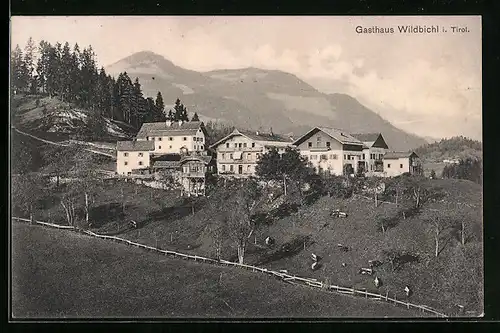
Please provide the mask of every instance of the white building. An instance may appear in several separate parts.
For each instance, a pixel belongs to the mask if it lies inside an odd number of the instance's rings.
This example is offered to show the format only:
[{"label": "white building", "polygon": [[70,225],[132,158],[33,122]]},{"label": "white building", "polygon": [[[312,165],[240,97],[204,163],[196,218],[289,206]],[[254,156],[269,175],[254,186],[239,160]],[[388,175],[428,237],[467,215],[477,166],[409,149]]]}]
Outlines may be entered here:
[{"label": "white building", "polygon": [[226,175],[236,177],[247,177],[255,175],[255,169],[259,157],[269,151],[270,148],[277,148],[279,152],[284,152],[287,146],[292,146],[292,140],[272,133],[267,133],[246,131],[235,129],[232,133],[218,141],[211,146],[217,152],[217,173],[220,175]]},{"label": "white building", "polygon": [[364,143],[363,152],[360,162],[360,166],[364,169],[367,175],[383,176],[384,168],[383,157],[389,148],[383,137],[381,133],[362,133],[358,134],[352,134],[352,136]]},{"label": "white building", "polygon": [[175,122],[167,121],[165,122],[144,123],[135,138],[139,141],[151,141],[154,145],[154,154],[167,154],[171,153],[176,154],[190,152],[205,151],[206,131],[202,122]]},{"label": "white building", "polygon": [[343,130],[325,127],[315,127],[298,139],[293,143],[299,150],[301,155],[305,156],[318,173],[329,173],[335,175],[342,175],[345,167],[348,173],[356,173],[360,165],[364,165],[364,160],[362,159],[364,146],[363,142],[352,136]]},{"label": "white building", "polygon": [[122,175],[130,175],[132,172],[132,170],[143,169],[149,168],[151,155],[154,151],[154,142],[150,141],[117,141],[117,165],[116,170],[117,174]]},{"label": "white building", "polygon": [[413,152],[387,152],[384,157],[384,176],[389,177],[393,177],[401,175],[404,173],[409,173],[413,175],[417,175],[422,174],[422,165],[419,158],[417,154]]}]

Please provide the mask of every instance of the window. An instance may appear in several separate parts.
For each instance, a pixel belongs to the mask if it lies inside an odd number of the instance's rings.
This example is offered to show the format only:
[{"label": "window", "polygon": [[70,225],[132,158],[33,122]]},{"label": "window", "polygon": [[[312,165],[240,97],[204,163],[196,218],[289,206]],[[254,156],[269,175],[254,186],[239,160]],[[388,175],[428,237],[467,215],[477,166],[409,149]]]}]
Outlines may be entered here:
[{"label": "window", "polygon": [[233,165],[230,165],[230,170],[232,173],[233,169]]},{"label": "window", "polygon": [[229,143],[226,143],[226,148],[229,148]]},{"label": "window", "polygon": [[204,148],[203,144],[202,146],[201,144],[200,149],[203,150]]},{"label": "window", "polygon": [[365,154],[362,154],[362,158],[364,161],[365,158]]},{"label": "window", "polygon": [[243,147],[246,148],[247,147],[247,143],[243,143]]},{"label": "window", "polygon": [[143,153],[141,152],[139,153],[138,154],[139,157],[143,157]]},{"label": "window", "polygon": [[252,148],[256,147],[255,146],[255,143],[252,143]]},{"label": "window", "polygon": [[310,155],[310,159],[312,160],[316,160],[317,159],[317,155]]},{"label": "window", "polygon": [[321,137],[319,135],[317,138],[317,142],[320,142],[321,141]]},{"label": "window", "polygon": [[332,159],[336,160],[338,158],[337,154],[331,154],[330,157],[330,159]]},{"label": "window", "polygon": [[197,145],[194,145],[194,150],[197,150]]},{"label": "window", "polygon": [[126,161],[125,160],[124,165],[128,165],[128,162]]},{"label": "window", "polygon": [[183,137],[183,141],[187,141],[187,137]]},{"label": "window", "polygon": [[308,147],[311,148],[312,146],[312,142],[308,142]]},{"label": "window", "polygon": [[138,162],[139,165],[143,165],[143,162],[141,161]]},{"label": "window", "polygon": [[161,146],[157,147],[160,149],[161,149]]},{"label": "window", "polygon": [[233,154],[231,152],[230,156],[230,159],[233,159]]},{"label": "window", "polygon": [[247,165],[247,171],[250,172],[251,170],[251,165]]},{"label": "window", "polygon": [[169,141],[173,141],[173,137],[169,137]]},{"label": "window", "polygon": [[238,146],[238,144],[236,143],[234,143],[234,148],[237,148]]},{"label": "window", "polygon": [[327,160],[328,158],[329,157],[325,154],[321,154],[323,155],[320,155],[320,159],[323,160]]},{"label": "window", "polygon": [[242,143],[239,143],[238,146],[240,148],[242,148]]},{"label": "window", "polygon": [[391,164],[387,164],[389,165],[386,167],[390,168],[391,166]]},{"label": "window", "polygon": [[158,141],[162,141],[162,137],[160,137],[159,136]]},{"label": "window", "polygon": [[128,157],[128,153],[126,152],[124,153],[123,154],[124,157]]},{"label": "window", "polygon": [[400,164],[400,168],[403,168],[403,164]]},{"label": "window", "polygon": [[262,155],[260,153],[256,153],[256,157],[258,158]]},{"label": "window", "polygon": [[200,137],[199,140],[201,142],[203,142],[203,137]]},{"label": "window", "polygon": [[147,136],[146,139],[147,140],[149,141],[149,136]]},{"label": "window", "polygon": [[170,144],[169,149],[172,149],[172,145],[171,146]]},{"label": "window", "polygon": [[252,154],[251,153],[247,153],[247,159],[251,159]]},{"label": "window", "polygon": [[326,142],[326,147],[330,148],[330,142]]},{"label": "window", "polygon": [[223,160],[224,158],[225,160],[225,154],[223,152],[221,156]]},{"label": "window", "polygon": [[222,166],[221,164],[222,171],[225,171],[226,167],[225,169],[226,166],[223,164]]}]

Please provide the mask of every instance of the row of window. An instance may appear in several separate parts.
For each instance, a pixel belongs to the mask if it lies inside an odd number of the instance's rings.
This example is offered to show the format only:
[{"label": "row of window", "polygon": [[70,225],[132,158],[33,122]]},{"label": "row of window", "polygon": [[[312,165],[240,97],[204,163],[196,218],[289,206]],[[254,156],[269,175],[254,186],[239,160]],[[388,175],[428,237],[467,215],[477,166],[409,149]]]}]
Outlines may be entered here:
[{"label": "row of window", "polygon": [[[391,164],[389,164],[388,163],[387,168],[390,168],[391,166]],[[403,164],[400,164],[400,168],[403,168]]]},{"label": "row of window", "polygon": [[[124,152],[123,155],[124,157],[128,157],[129,155],[129,153],[128,152]],[[138,157],[143,157],[143,153],[141,152],[139,152],[138,155]]]},{"label": "row of window", "polygon": [[246,165],[246,167],[245,167],[242,165],[238,165],[238,166],[237,170],[233,164],[227,165],[222,164],[221,167],[221,172],[228,172],[226,171],[232,172],[236,172],[236,170],[238,174],[242,174],[245,169],[247,173],[252,172],[252,165]]},{"label": "row of window", "polygon": [[[247,148],[247,143],[237,143],[235,142],[233,146],[235,148]],[[230,143],[226,143],[226,148],[230,148]],[[255,143],[253,143],[255,142],[251,143],[251,147],[253,148],[255,147]]]},{"label": "row of window", "polygon": [[[311,160],[317,160],[318,158],[321,160],[329,160],[327,159],[336,160],[338,159],[338,155],[336,154],[315,154],[311,154],[309,158]],[[352,155],[344,154],[344,159],[347,160],[354,160],[356,155]]]},{"label": "row of window", "polygon": [[[162,141],[162,137],[146,137],[146,140],[157,141]],[[202,142],[205,140],[201,137],[193,137],[193,140],[196,142]],[[174,139],[174,137],[168,137],[168,141],[173,141]],[[184,141],[187,141],[187,137],[182,137],[183,142]]]},{"label": "row of window", "polygon": [[[330,142],[326,142],[326,147],[329,148],[330,148],[331,144]],[[312,142],[308,142],[308,147],[311,148],[313,147]],[[318,142],[316,146],[319,147],[320,138],[318,136],[318,140],[317,140]]]},{"label": "row of window", "polygon": [[[383,158],[383,154],[370,154],[370,159],[377,159],[379,160]],[[364,154],[363,155],[364,157]]]},{"label": "row of window", "polygon": [[[221,159],[225,159],[226,157],[230,159],[233,159],[234,154],[232,153],[222,153],[221,155]],[[252,158],[252,153],[246,153],[241,155],[243,160],[244,159],[251,160]],[[256,160],[257,159],[261,156],[261,153],[255,153]]]},{"label": "row of window", "polygon": [[[142,163],[144,162],[140,161],[139,160],[138,165],[142,166],[144,164]],[[127,166],[128,165],[128,161],[124,161],[124,165]]]}]

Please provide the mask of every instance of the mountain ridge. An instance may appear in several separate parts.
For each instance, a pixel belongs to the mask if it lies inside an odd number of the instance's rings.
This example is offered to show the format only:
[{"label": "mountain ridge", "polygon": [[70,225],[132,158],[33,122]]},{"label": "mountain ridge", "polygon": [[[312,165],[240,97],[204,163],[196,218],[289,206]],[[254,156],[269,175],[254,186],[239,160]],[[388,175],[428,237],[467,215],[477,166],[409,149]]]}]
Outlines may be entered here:
[{"label": "mountain ridge", "polygon": [[155,96],[157,92],[161,91],[166,105],[171,105],[179,97],[190,113],[197,112],[200,116],[247,129],[272,128],[275,132],[290,133],[298,137],[317,125],[343,128],[351,132],[381,132],[392,150],[408,150],[416,148],[427,143],[425,139],[401,130],[362,104],[355,98],[346,94],[336,93],[324,94],[294,74],[278,70],[270,70],[251,67],[236,69],[220,69],[202,72],[185,69],[176,65],[171,61],[160,55],[150,51],[142,51],[126,57],[106,67],[106,71],[112,75],[117,75],[122,72],[127,72],[132,79],[139,78],[145,96]]}]

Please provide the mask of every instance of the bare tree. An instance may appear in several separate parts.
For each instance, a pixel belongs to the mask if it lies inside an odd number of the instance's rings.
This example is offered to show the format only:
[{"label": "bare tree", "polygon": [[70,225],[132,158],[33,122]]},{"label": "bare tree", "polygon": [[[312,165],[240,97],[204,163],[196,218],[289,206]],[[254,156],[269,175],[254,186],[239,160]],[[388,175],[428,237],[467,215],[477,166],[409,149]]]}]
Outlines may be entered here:
[{"label": "bare tree", "polygon": [[[232,240],[236,246],[237,250],[239,263],[243,264],[247,244],[252,235],[255,233],[258,226],[257,220],[254,216],[260,206],[265,200],[265,196],[261,194],[261,189],[255,180],[249,179],[243,180],[229,181],[220,189],[218,194],[220,202],[219,205],[225,208],[221,213],[224,217],[225,222],[224,225],[227,229],[227,234]],[[230,209],[226,209],[229,205]]]},{"label": "bare tree", "polygon": [[431,216],[426,220],[432,227],[432,231],[434,238],[435,246],[434,257],[438,257],[440,250],[440,241],[445,230],[446,230],[451,226],[451,221],[449,216],[442,216],[439,211],[434,211],[433,209]]},{"label": "bare tree", "polygon": [[34,221],[35,205],[36,201],[41,197],[42,193],[42,183],[41,179],[37,175],[31,174],[26,174],[12,177],[11,187],[12,203],[14,207],[18,208],[21,212],[29,215],[31,223]]}]

